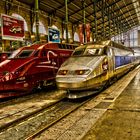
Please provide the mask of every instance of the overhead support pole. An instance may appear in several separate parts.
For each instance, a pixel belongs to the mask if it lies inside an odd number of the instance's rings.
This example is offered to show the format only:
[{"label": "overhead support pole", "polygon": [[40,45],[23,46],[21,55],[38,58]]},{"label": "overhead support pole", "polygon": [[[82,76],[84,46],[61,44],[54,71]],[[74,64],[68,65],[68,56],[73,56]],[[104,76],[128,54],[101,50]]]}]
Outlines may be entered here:
[{"label": "overhead support pole", "polygon": [[12,0],[6,0],[5,3],[5,14],[9,15],[9,14],[11,7]]},{"label": "overhead support pole", "polygon": [[102,0],[102,5],[101,3],[102,7],[102,12],[101,10],[102,14],[102,35],[104,41],[105,38],[105,14],[104,16],[105,10],[105,2],[106,1]]},{"label": "overhead support pole", "polygon": [[94,18],[93,22],[94,28],[93,33],[94,31],[93,40],[95,43],[97,40],[97,16],[96,15],[97,11],[96,6],[96,2],[97,1],[93,0],[93,14]]},{"label": "overhead support pole", "polygon": [[[64,39],[64,34],[65,26],[64,22],[61,23],[62,33],[61,31],[62,35],[62,42]],[[63,22],[65,19],[62,19]]]},{"label": "overhead support pole", "polygon": [[[120,34],[120,21],[118,16],[117,18],[117,30],[119,36]],[[118,37],[118,41],[119,43],[119,39]]]},{"label": "overhead support pole", "polygon": [[[114,32],[115,37],[116,35],[117,26],[116,22],[117,24],[116,18],[113,18],[113,22]],[[112,17],[115,17],[115,15],[113,11],[115,10],[115,6],[113,4],[112,9]],[[115,40],[116,42],[116,37]]]},{"label": "overhead support pole", "polygon": [[74,42],[74,38],[75,28],[74,24],[72,24],[72,42]]},{"label": "overhead support pole", "polygon": [[39,5],[38,0],[35,0],[35,17],[36,31],[36,41],[40,41],[39,30]]},{"label": "overhead support pole", "polygon": [[29,13],[30,17],[30,22],[31,30],[30,31],[32,35],[33,33],[33,25],[35,17],[34,19],[35,16],[34,9],[33,7],[30,7],[30,15]]},{"label": "overhead support pole", "polygon": [[122,17],[120,17],[120,38],[121,44],[123,42],[122,38],[123,28],[122,24],[121,20],[122,22]]},{"label": "overhead support pole", "polygon": [[52,14],[49,14],[48,17],[48,26],[52,26]]},{"label": "overhead support pole", "polygon": [[107,9],[108,15],[108,22],[109,30],[109,34],[108,38],[111,39],[111,21],[110,8]]},{"label": "overhead support pole", "polygon": [[70,42],[68,40],[68,0],[65,0],[65,14],[66,12],[65,17],[65,22],[66,34],[66,43]]},{"label": "overhead support pole", "polygon": [[82,8],[83,20],[83,31],[84,39],[84,43],[86,43],[86,36],[85,27],[86,23],[85,10],[85,0],[81,0],[82,4]]}]

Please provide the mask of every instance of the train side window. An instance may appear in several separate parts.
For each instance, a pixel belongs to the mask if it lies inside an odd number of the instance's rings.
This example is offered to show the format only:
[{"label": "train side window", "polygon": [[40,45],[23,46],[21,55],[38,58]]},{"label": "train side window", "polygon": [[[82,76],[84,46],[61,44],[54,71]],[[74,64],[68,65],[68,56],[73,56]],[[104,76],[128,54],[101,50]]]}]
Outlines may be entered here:
[{"label": "train side window", "polygon": [[46,57],[46,52],[47,54],[46,50],[43,50],[41,53],[41,57]]},{"label": "train side window", "polygon": [[64,47],[60,44],[58,44],[58,47],[61,49]]},{"label": "train side window", "polygon": [[61,46],[62,49],[65,49],[65,45],[63,43]]},{"label": "train side window", "polygon": [[83,55],[84,51],[86,50],[84,49],[77,49],[79,50],[75,50],[72,55],[75,56]]}]

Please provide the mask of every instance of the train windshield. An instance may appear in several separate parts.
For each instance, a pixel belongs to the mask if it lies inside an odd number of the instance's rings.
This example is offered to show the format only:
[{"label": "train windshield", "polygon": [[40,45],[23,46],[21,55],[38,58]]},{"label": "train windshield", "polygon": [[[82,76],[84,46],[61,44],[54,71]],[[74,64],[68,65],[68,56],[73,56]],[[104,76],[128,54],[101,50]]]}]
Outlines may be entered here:
[{"label": "train windshield", "polygon": [[26,58],[30,56],[34,50],[23,50],[15,57],[20,58]]},{"label": "train windshield", "polygon": [[15,58],[15,56],[21,51],[19,49],[14,51],[13,52],[8,58]]},{"label": "train windshield", "polygon": [[89,48],[85,50],[84,55],[92,56],[93,55],[103,55],[104,54],[103,51],[105,49],[101,48]]},{"label": "train windshield", "polygon": [[13,52],[13,54],[8,58],[26,58],[30,56],[34,50],[22,50],[20,53],[20,50],[17,50]]},{"label": "train windshield", "polygon": [[79,56],[84,54],[85,48],[80,48],[82,49],[76,49],[73,53],[72,55],[75,56]]}]

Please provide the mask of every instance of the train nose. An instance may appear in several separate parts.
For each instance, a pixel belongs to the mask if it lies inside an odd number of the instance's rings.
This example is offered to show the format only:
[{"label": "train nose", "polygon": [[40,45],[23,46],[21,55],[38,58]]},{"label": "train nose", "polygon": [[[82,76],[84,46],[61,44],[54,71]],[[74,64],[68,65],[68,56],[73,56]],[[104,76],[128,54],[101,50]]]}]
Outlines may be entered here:
[{"label": "train nose", "polygon": [[72,89],[70,90],[75,89],[77,88],[78,90],[80,86],[81,87],[86,86],[84,84],[85,78],[76,78],[72,77],[66,78],[59,77],[59,79],[57,76],[56,81],[57,87],[60,89]]},{"label": "train nose", "polygon": [[57,75],[56,78],[56,83],[59,89],[75,89],[81,87],[85,86],[84,85],[84,81],[86,81],[87,76],[90,72],[89,68],[88,70],[86,69],[87,70],[83,69],[84,70],[80,69],[78,70],[72,70],[74,71],[70,70],[69,71],[67,70],[60,70]]}]

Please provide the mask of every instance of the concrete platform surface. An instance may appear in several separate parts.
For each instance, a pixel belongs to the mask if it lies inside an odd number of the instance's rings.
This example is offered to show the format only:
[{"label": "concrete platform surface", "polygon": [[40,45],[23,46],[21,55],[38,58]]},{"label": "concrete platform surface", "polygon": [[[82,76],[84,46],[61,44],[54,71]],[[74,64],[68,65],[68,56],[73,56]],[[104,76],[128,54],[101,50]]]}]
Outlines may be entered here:
[{"label": "concrete platform surface", "polygon": [[107,110],[103,115],[95,124],[90,130],[82,139],[83,140],[140,140],[140,72],[139,72],[120,95],[115,101]]}]

